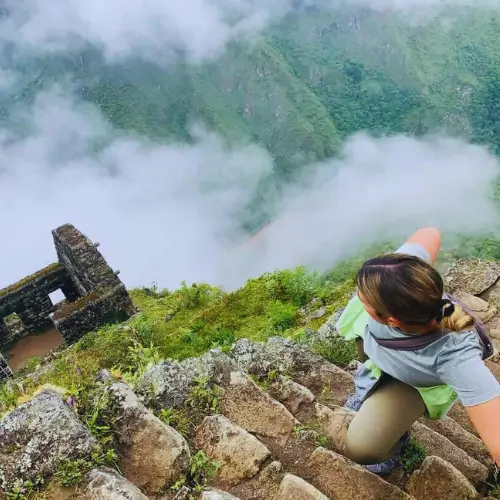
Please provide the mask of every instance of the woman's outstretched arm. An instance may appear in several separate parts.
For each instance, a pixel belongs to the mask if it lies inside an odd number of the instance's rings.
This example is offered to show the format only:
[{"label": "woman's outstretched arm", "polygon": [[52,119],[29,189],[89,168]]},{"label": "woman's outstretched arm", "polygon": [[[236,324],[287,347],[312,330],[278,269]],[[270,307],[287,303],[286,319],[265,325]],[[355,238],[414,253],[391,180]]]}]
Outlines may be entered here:
[{"label": "woman's outstretched arm", "polygon": [[430,257],[430,264],[434,264],[441,247],[441,242],[442,240],[440,231],[436,228],[432,227],[428,227],[426,228],[422,228],[418,230],[409,237],[405,243],[410,243],[417,244],[425,249],[428,253]]},{"label": "woman's outstretched arm", "polygon": [[466,408],[469,417],[491,455],[497,466],[500,466],[500,434],[499,430],[500,420],[500,396],[476,406],[470,406]]}]

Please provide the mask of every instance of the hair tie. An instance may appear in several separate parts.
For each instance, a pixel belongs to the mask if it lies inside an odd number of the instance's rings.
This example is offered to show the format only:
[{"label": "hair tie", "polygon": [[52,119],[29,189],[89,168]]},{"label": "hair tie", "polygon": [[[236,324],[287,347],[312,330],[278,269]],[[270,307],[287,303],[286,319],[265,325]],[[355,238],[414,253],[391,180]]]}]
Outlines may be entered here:
[{"label": "hair tie", "polygon": [[435,319],[439,322],[440,321],[444,318],[447,317],[451,316],[454,312],[455,310],[455,306],[453,302],[449,299],[442,299],[440,302],[440,309]]}]

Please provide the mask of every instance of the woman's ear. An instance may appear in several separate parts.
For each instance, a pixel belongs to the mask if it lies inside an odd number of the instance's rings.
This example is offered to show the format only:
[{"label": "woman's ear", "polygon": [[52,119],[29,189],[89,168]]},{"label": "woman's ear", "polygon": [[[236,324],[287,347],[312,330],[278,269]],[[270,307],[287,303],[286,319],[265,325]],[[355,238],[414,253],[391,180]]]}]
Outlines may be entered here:
[{"label": "woman's ear", "polygon": [[399,328],[400,327],[402,323],[397,319],[393,317],[389,317],[386,321],[386,324],[391,327],[395,328]]}]

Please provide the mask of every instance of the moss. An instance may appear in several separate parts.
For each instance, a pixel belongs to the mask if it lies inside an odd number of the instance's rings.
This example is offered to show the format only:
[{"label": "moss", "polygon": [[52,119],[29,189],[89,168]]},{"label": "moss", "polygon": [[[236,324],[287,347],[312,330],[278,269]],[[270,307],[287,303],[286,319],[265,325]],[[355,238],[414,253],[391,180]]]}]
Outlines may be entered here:
[{"label": "moss", "polygon": [[68,302],[54,313],[53,318],[54,320],[58,319],[63,318],[78,310],[83,308],[90,303],[99,299],[107,293],[109,293],[112,288],[110,287],[100,287],[88,294],[74,302]]},{"label": "moss", "polygon": [[51,264],[40,270],[28,276],[27,276],[15,283],[10,285],[7,287],[0,290],[0,297],[4,296],[17,291],[26,285],[27,285],[54,272],[60,268],[60,264],[56,262]]}]

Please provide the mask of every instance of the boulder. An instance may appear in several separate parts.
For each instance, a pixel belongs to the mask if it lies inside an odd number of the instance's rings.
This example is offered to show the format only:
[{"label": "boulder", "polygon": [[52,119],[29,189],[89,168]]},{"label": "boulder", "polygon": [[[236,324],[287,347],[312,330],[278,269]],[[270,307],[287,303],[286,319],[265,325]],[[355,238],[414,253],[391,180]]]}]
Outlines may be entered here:
[{"label": "boulder", "polygon": [[171,486],[189,470],[190,462],[190,452],[186,440],[172,428],[162,422],[142,405],[130,387],[123,383],[116,383],[107,388],[113,402],[111,406],[114,416],[115,428],[120,451],[120,460],[119,467],[125,477],[132,482],[148,495],[153,495],[163,488]]},{"label": "boulder", "polygon": [[500,264],[493,261],[488,261],[480,259],[460,259],[450,266],[443,278],[446,288],[450,293],[465,292],[472,295],[479,295],[483,293],[495,284],[500,279]]},{"label": "boulder", "polygon": [[263,467],[259,474],[248,480],[243,482],[230,490],[232,494],[242,499],[273,499],[284,476],[282,462],[274,461]]},{"label": "boulder", "polygon": [[45,390],[36,397],[7,414],[0,422],[0,486],[7,491],[12,488],[19,477],[32,480],[38,477],[46,478],[52,475],[57,471],[60,460],[65,458],[72,459],[88,457],[98,445],[96,441],[59,394],[51,390]]},{"label": "boulder", "polygon": [[217,484],[227,488],[237,485],[243,481],[256,475],[265,461],[270,457],[270,451],[257,439],[248,432],[233,423],[223,416],[218,415],[206,417],[196,431],[196,447],[203,450],[211,460],[218,462],[220,466],[217,473]]},{"label": "boulder", "polygon": [[110,469],[94,469],[88,474],[86,484],[79,495],[78,493],[74,500],[149,500],[137,487],[114,471]]},{"label": "boulder", "polygon": [[305,387],[282,375],[280,375],[277,380],[270,385],[268,389],[269,395],[281,403],[295,416],[300,420],[301,419],[300,415],[307,414],[310,408],[314,406],[315,396],[310,390]]},{"label": "boulder", "polygon": [[346,453],[346,440],[347,432],[351,422],[355,415],[355,413],[340,407],[330,408],[320,404],[316,404],[316,417],[322,433],[329,438],[329,447],[336,452],[345,455]]},{"label": "boulder", "polygon": [[448,500],[473,500],[478,496],[477,492],[461,472],[459,471],[449,463],[441,458],[434,456],[428,456],[422,464],[420,469],[413,472],[408,481],[406,487],[408,492],[418,500],[427,500],[431,499]]},{"label": "boulder", "polygon": [[217,375],[225,371],[238,369],[236,362],[225,354],[219,349],[213,349],[198,358],[189,358],[181,361],[171,360],[164,361],[150,367],[136,383],[135,390],[141,396],[151,405],[167,408],[181,408],[192,387],[198,378],[203,378],[213,381]]},{"label": "boulder", "polygon": [[491,320],[494,316],[498,314],[498,309],[481,298],[462,291],[458,291],[455,295],[458,299],[462,301],[475,315],[485,323]]},{"label": "boulder", "polygon": [[313,486],[301,478],[291,474],[286,474],[281,483],[277,493],[273,500],[329,500],[327,497]]}]

